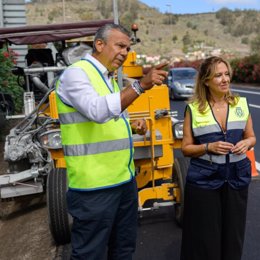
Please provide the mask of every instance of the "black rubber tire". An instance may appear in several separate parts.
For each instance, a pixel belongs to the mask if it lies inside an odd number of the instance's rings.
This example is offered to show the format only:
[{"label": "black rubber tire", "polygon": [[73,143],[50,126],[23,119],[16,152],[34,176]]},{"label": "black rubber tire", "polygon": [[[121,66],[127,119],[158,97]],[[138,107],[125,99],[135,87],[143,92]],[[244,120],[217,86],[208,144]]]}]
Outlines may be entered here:
[{"label": "black rubber tire", "polygon": [[173,100],[175,99],[174,93],[173,89],[170,89],[170,99]]},{"label": "black rubber tire", "polygon": [[6,118],[5,120],[5,114],[1,109],[0,107],[0,132],[1,134],[3,127],[4,129],[5,122]]},{"label": "black rubber tire", "polygon": [[55,168],[48,174],[47,185],[47,205],[49,221],[49,225],[50,229],[53,239],[57,245],[62,245],[70,243],[71,238],[70,217],[67,210],[66,194],[67,188],[67,174],[65,168]]},{"label": "black rubber tire", "polygon": [[178,186],[180,190],[180,201],[175,204],[174,203],[175,211],[175,219],[178,225],[182,227],[183,219],[184,199],[184,190],[186,179],[188,169],[190,160],[189,158],[182,157],[184,158],[175,158],[174,163],[174,170],[173,175],[174,173],[174,178],[177,182]]}]

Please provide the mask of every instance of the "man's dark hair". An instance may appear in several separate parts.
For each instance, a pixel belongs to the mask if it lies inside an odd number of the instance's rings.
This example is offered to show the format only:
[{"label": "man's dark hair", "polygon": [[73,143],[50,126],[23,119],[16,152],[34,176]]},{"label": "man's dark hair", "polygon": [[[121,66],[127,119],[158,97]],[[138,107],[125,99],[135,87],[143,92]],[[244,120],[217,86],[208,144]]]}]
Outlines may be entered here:
[{"label": "man's dark hair", "polygon": [[95,35],[93,45],[93,53],[97,52],[96,51],[96,49],[95,44],[97,40],[104,40],[102,41],[106,42],[109,35],[111,31],[111,30],[115,30],[119,31],[124,34],[128,36],[129,37],[131,37],[131,35],[129,31],[127,29],[120,25],[116,24],[107,24],[99,28]]}]

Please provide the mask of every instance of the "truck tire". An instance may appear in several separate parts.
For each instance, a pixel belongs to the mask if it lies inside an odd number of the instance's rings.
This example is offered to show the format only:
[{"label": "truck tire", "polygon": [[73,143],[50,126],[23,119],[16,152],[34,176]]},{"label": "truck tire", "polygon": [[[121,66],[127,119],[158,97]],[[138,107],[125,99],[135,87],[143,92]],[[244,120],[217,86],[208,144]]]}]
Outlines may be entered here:
[{"label": "truck tire", "polygon": [[180,201],[175,204],[174,203],[175,211],[175,219],[178,225],[181,226],[182,226],[183,219],[184,199],[184,190],[189,163],[190,159],[188,158],[182,157],[184,158],[175,158],[174,163],[174,179],[175,179],[180,190]]},{"label": "truck tire", "polygon": [[170,99],[172,100],[176,99],[175,98],[174,92],[172,88],[170,88],[170,92],[169,96],[170,94]]},{"label": "truck tire", "polygon": [[57,245],[63,245],[69,243],[71,238],[70,221],[70,217],[67,210],[66,194],[67,188],[67,176],[65,168],[55,168],[48,174],[47,185],[47,207],[48,211],[49,225],[52,236],[54,240]]},{"label": "truck tire", "polygon": [[1,132],[0,133],[3,134],[2,131],[3,127],[4,129],[5,123],[5,114],[1,109],[0,107],[0,127],[1,131],[0,129]]}]

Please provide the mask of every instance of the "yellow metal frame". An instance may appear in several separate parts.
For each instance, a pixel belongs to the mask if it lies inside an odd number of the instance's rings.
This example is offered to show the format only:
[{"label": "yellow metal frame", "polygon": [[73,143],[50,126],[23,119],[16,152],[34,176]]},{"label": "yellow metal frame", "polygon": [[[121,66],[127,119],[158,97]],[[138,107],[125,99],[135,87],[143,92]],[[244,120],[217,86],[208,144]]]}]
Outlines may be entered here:
[{"label": "yellow metal frame", "polygon": [[[164,85],[152,87],[152,89],[143,94],[128,107],[128,109],[130,120],[133,120],[142,118],[146,119],[150,133],[150,139],[148,140],[144,139],[143,141],[134,142],[134,147],[150,146],[151,152],[151,159],[145,159],[135,160],[136,170],[137,174],[136,178],[139,191],[139,207],[143,209],[145,202],[151,200],[157,200],[172,201],[179,197],[177,190],[173,190],[178,186],[172,181],[172,176],[174,157],[173,149],[179,146],[180,142],[175,144],[172,131],[172,123],[170,115],[163,116],[156,120],[156,111],[165,110],[170,112],[170,104],[168,92],[168,87]],[[162,147],[163,154],[160,158],[155,158],[154,151],[156,145],[161,145]],[[156,131],[160,132],[162,136],[161,140],[156,140]],[[157,184],[157,180],[162,183]]]},{"label": "yellow metal frame", "polygon": [[136,63],[137,58],[136,53],[135,51],[130,51],[128,54],[126,61],[124,62],[123,69],[123,73],[125,77],[130,78],[141,78],[143,75],[143,70],[142,66],[141,66]]},{"label": "yellow metal frame", "polygon": [[[50,150],[52,158],[54,161],[55,167],[58,168],[66,168],[66,162],[65,164],[64,154],[62,149],[58,149],[60,150]],[[50,110],[50,117],[55,118],[53,119],[58,119],[58,113],[56,101],[55,92],[53,92],[55,91],[51,92],[49,96]]]}]

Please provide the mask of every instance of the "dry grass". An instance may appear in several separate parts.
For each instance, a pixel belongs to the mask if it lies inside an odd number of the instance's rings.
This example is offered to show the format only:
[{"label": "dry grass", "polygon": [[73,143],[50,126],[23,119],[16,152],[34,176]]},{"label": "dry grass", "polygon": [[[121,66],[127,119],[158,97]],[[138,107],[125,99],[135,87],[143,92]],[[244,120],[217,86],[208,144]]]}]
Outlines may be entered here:
[{"label": "dry grass", "polygon": [[[153,55],[159,54],[165,56],[170,57],[182,52],[183,44],[182,40],[185,34],[189,34],[192,41],[198,41],[203,42],[204,46],[210,46],[223,49],[226,52],[231,52],[243,56],[248,55],[250,50],[250,46],[241,43],[241,37],[233,37],[229,34],[225,33],[226,29],[216,18],[216,13],[211,13],[188,15],[178,15],[178,20],[176,24],[165,24],[170,15],[160,13],[155,9],[143,4],[139,2],[138,13],[138,18],[132,23],[137,23],[139,27],[138,36],[142,42],[134,47],[137,52],[142,54]],[[44,3],[27,4],[27,20],[28,24],[39,24],[62,23],[64,20],[62,9],[62,1],[58,2],[44,1]],[[72,0],[70,1],[65,1],[65,22],[73,22],[94,19],[105,19],[97,8],[98,1],[90,0],[86,1]],[[249,40],[257,35],[252,34],[246,36]],[[123,13],[119,13],[119,19],[126,14],[127,10]],[[173,37],[177,37],[176,42],[173,42]],[[114,17],[111,9],[111,14],[110,18]],[[128,25],[130,29],[131,24]]]}]

